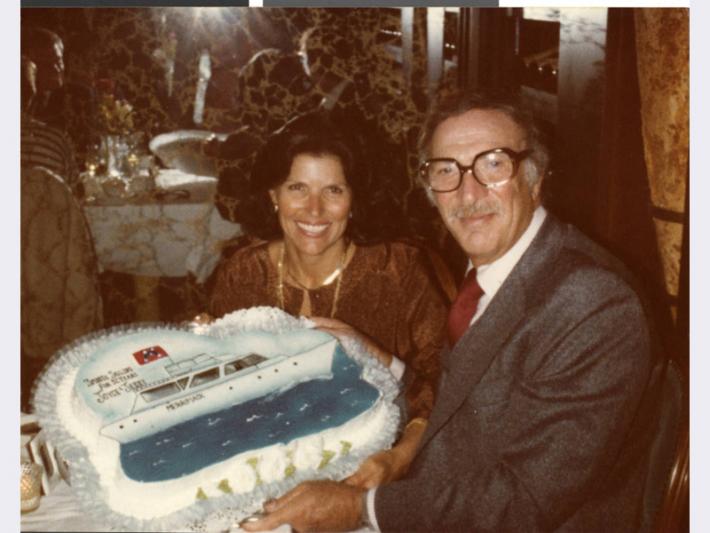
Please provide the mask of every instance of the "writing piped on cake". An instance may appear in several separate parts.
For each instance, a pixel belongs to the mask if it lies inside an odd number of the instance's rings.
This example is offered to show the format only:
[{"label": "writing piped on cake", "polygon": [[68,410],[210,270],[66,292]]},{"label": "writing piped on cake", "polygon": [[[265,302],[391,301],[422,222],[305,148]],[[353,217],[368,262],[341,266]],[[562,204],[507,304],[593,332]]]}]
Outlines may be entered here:
[{"label": "writing piped on cake", "polygon": [[[77,362],[67,374],[65,364],[57,364],[57,380],[48,380],[41,406],[58,406],[43,414],[46,420],[59,419],[86,459],[72,464],[78,486],[86,479],[99,479],[100,489],[83,492],[108,506],[108,516],[117,529],[142,530],[145,520],[159,520],[160,530],[175,528],[207,509],[239,507],[240,502],[252,502],[255,496],[280,490],[314,476],[334,478],[341,475],[344,467],[361,460],[373,449],[383,449],[392,444],[399,414],[392,402],[397,387],[386,369],[376,370],[355,345],[339,346],[331,336],[302,324],[278,310],[260,308],[235,312],[213,326],[200,330],[201,335],[168,327],[141,326],[125,332],[107,331],[102,339],[95,336],[69,351],[58,363]],[[322,350],[332,361],[329,371],[318,370],[287,380],[283,386],[273,382],[294,369],[301,370],[300,355]],[[110,425],[118,432],[122,423],[124,436],[146,424],[145,415],[163,408],[166,427],[132,440],[107,435]],[[241,378],[261,372],[262,395],[240,403],[238,394],[225,400],[229,393],[249,388],[235,385],[249,381]],[[180,423],[183,414],[208,405],[207,414],[191,414]],[[225,394],[212,394],[218,387],[226,387]]]}]

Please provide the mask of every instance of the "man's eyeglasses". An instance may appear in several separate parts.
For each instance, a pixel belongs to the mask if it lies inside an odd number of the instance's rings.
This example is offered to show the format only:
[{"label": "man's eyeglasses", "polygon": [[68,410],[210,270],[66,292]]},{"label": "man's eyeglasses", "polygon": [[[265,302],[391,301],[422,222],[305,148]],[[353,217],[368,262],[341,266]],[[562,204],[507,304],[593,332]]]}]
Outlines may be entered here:
[{"label": "man's eyeglasses", "polygon": [[426,160],[419,168],[422,177],[432,192],[452,192],[460,187],[465,173],[470,170],[478,183],[487,188],[495,188],[501,186],[514,178],[518,169],[520,162],[531,154],[533,150],[527,149],[519,152],[506,148],[497,148],[477,154],[470,166],[461,165],[458,161],[452,158],[434,158]]}]

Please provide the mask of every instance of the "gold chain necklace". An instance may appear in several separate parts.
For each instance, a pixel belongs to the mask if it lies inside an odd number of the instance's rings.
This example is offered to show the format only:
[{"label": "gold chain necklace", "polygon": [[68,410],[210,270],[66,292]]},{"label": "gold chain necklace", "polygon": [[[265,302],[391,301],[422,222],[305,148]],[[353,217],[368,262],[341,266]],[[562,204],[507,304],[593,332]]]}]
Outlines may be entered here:
[{"label": "gold chain necklace", "polygon": [[[282,242],[278,263],[278,280],[277,289],[280,308],[285,311],[284,282],[284,270],[285,248],[285,242]],[[330,318],[333,318],[337,309],[337,304],[340,292],[342,279],[342,275],[346,258],[350,248],[349,242],[342,255],[338,266],[334,272],[337,272],[337,280],[333,300],[331,307]],[[290,272],[291,278],[306,292],[311,291],[298,281]],[[333,274],[327,277],[331,278]],[[324,284],[317,288],[326,285]]]}]

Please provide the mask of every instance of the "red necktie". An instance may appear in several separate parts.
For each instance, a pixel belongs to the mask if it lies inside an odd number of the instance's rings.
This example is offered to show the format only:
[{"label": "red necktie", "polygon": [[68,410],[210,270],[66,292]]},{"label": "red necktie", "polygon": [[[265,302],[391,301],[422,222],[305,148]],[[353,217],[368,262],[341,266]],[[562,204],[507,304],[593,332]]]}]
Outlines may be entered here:
[{"label": "red necktie", "polygon": [[477,281],[476,276],[476,269],[471,269],[465,278],[449,312],[447,329],[450,346],[453,347],[469,326],[472,318],[476,312],[479,300],[484,293]]}]

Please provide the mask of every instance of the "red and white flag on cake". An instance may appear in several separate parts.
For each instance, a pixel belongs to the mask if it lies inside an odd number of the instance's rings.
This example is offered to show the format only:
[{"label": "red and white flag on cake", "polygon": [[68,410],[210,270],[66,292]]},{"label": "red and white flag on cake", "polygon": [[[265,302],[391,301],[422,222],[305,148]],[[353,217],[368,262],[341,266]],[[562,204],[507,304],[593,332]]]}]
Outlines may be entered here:
[{"label": "red and white flag on cake", "polygon": [[161,346],[157,345],[151,347],[145,348],[133,353],[134,357],[140,366],[157,360],[168,356],[168,354]]}]

